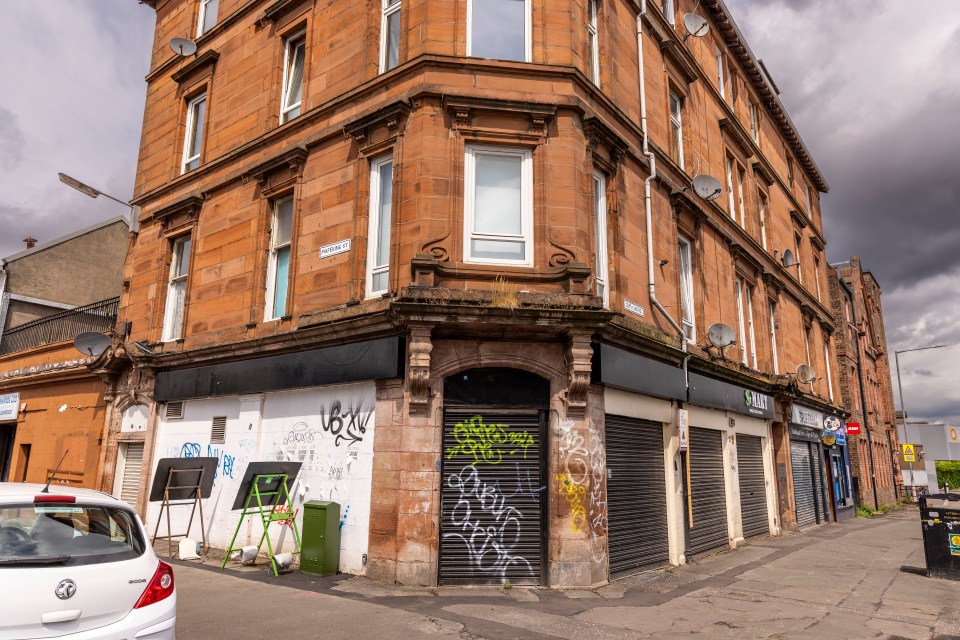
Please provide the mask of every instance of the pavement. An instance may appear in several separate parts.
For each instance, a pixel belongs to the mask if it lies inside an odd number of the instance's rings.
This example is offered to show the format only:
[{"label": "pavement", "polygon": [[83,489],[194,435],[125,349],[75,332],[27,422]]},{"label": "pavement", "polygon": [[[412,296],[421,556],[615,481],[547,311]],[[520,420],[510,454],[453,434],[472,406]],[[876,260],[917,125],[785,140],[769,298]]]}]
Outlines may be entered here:
[{"label": "pavement", "polygon": [[921,530],[916,506],[867,520],[860,519],[819,527],[804,533],[756,539],[746,546],[707,557],[681,567],[642,573],[593,590],[474,587],[407,588],[345,575],[322,578],[293,572],[275,578],[265,565],[219,570],[219,563],[176,562],[179,640],[214,640],[230,638],[337,639],[388,638],[392,640],[450,638],[465,640],[525,639],[614,640],[689,638],[852,639],[867,638],[960,640],[960,583],[925,577]]}]

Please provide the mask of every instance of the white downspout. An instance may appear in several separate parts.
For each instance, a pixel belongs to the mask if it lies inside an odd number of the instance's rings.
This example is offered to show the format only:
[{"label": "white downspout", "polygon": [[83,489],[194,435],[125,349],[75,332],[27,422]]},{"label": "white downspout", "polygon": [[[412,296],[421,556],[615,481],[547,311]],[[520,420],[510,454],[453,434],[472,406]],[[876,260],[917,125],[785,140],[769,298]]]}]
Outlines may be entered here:
[{"label": "white downspout", "polygon": [[[647,0],[640,0],[641,8],[636,20],[640,97],[641,127],[643,134],[643,154],[648,158],[650,169],[649,175],[644,184],[645,216],[647,242],[648,272],[649,276],[648,285],[650,303],[654,309],[660,312],[681,338],[681,349],[686,354],[688,350],[687,338],[683,329],[669,314],[658,300],[656,296],[655,274],[654,267],[652,209],[652,181],[657,178],[655,154],[649,150],[648,136],[643,45],[642,20],[647,11]],[[686,355],[683,362],[685,382],[689,388],[688,369],[689,355]]]}]

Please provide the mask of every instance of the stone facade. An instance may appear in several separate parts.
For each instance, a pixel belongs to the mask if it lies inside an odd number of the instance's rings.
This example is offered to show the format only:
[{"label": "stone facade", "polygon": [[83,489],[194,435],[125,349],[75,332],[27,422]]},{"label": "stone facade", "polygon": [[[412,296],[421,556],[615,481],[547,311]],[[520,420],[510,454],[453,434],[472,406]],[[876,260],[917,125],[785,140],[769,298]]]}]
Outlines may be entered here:
[{"label": "stone facade", "polygon": [[[853,472],[861,503],[886,505],[895,503],[903,494],[903,484],[899,464],[899,443],[896,425],[891,373],[880,298],[881,292],[879,285],[870,271],[863,270],[859,257],[855,256],[848,261],[831,266],[829,270],[830,290],[837,327],[837,344],[839,363],[839,376],[844,406],[851,414],[849,420],[862,424],[862,435],[850,437],[849,443]],[[875,480],[876,496],[872,487]]]},{"label": "stone facade", "polygon": [[[468,56],[467,0],[401,1],[398,67],[379,74],[381,2],[220,2],[218,24],[197,39],[198,56],[182,59],[167,48],[169,38],[195,32],[199,3],[191,0],[155,0],[157,23],[134,200],[142,209],[140,232],[127,258],[120,320],[132,322],[132,335],[95,364],[104,375],[123,382],[129,369],[172,372],[396,335],[405,337],[404,377],[378,381],[368,576],[409,584],[436,584],[439,558],[445,380],[462,371],[489,367],[533,372],[550,385],[544,466],[546,585],[588,585],[608,579],[603,474],[584,472],[581,485],[590,526],[571,526],[583,516],[564,497],[563,442],[593,442],[582,464],[603,469],[604,389],[597,383],[594,350],[600,342],[736,384],[839,411],[832,338],[833,322],[826,292],[820,196],[826,183],[718,2],[680,1],[677,16],[664,16],[653,3],[638,24],[636,6],[625,0],[602,2],[597,23],[599,84],[588,76],[587,2],[532,1],[528,61],[491,60]],[[469,155],[472,148],[503,148],[530,159],[528,265],[490,264],[468,259]],[[393,164],[386,293],[368,297],[372,166],[388,155]],[[288,291],[284,313],[265,321],[271,293],[271,221],[276,203],[293,196]],[[174,242],[188,236],[192,242],[179,338],[163,341]],[[285,42],[305,33],[301,115],[280,124]],[[206,95],[206,120],[198,168],[181,172],[189,103]],[[684,342],[673,327],[682,314],[679,235],[690,241],[694,334]],[[709,173],[723,182],[729,161],[736,186],[713,201],[701,200],[691,191],[692,176]],[[719,322],[738,328],[743,317],[743,339],[722,353],[707,342],[707,327]],[[683,41],[681,16],[697,7],[712,23],[709,38]],[[636,29],[641,24],[650,155],[644,155]],[[670,93],[681,98],[683,157],[671,151]],[[144,439],[147,469],[159,411],[146,384],[142,397],[154,406]],[[606,256],[608,302],[598,293],[598,257]],[[645,226],[645,182],[651,173],[656,163],[650,201],[652,227]],[[793,373],[799,364],[813,365],[818,379],[800,384]],[[605,206],[597,219],[594,180],[600,175]],[[720,87],[714,45],[724,52],[725,84]],[[320,250],[349,239],[349,250],[327,255]],[[648,274],[646,242],[652,236],[654,274]],[[120,410],[114,407],[109,428],[116,438]],[[781,260],[787,248],[800,259],[800,266]],[[600,221],[606,225],[606,246],[598,244]]]}]

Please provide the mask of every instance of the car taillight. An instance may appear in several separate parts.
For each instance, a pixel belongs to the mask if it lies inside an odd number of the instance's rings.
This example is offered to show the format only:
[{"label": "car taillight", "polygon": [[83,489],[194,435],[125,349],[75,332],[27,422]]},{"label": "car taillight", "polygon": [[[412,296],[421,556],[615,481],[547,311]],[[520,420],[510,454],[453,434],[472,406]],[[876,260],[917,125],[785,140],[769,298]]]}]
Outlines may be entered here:
[{"label": "car taillight", "polygon": [[46,503],[76,503],[76,496],[67,496],[47,494],[35,495],[34,502],[35,504]]},{"label": "car taillight", "polygon": [[174,579],[172,566],[164,562],[160,561],[157,569],[147,587],[134,607],[134,609],[142,608],[153,604],[163,600],[171,595],[174,590]]}]

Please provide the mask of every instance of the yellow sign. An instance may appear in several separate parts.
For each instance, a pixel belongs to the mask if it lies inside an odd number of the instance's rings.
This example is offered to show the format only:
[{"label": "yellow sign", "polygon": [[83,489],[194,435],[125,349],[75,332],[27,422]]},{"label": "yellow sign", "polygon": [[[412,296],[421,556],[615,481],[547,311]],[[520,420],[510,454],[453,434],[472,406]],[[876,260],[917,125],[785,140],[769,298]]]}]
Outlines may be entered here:
[{"label": "yellow sign", "polygon": [[948,442],[955,444],[960,444],[960,429],[955,426],[951,426],[947,427]]},{"label": "yellow sign", "polygon": [[916,460],[915,452],[913,444],[903,444],[902,446],[903,458],[905,462],[915,462]]},{"label": "yellow sign", "polygon": [[836,442],[836,436],[832,434],[826,434],[822,436],[823,443],[827,446],[833,446]]}]

